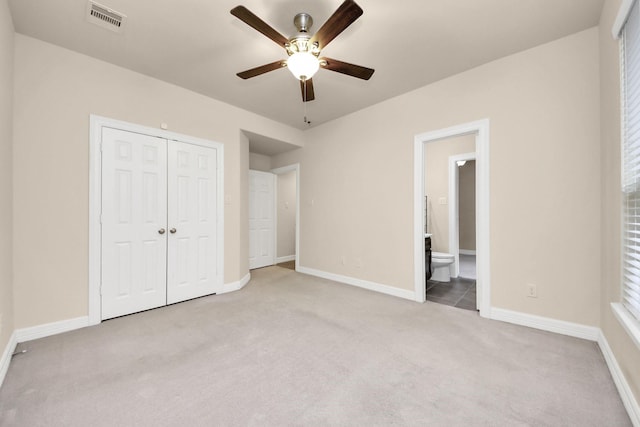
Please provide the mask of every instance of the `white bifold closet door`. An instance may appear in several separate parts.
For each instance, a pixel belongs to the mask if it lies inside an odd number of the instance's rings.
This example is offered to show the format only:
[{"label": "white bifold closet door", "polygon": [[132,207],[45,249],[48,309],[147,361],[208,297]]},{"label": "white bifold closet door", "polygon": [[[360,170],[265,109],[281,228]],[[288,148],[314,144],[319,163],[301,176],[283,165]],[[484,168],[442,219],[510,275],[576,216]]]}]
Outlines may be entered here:
[{"label": "white bifold closet door", "polygon": [[102,142],[102,241],[101,286],[102,320],[149,309],[217,292],[217,267],[216,164],[216,149],[103,127]]}]

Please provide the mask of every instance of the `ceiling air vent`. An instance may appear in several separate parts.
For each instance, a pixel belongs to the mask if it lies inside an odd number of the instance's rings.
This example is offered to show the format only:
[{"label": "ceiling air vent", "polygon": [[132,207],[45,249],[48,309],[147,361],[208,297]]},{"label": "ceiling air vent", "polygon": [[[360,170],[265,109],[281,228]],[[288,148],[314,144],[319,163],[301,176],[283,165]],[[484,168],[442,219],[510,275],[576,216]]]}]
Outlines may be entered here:
[{"label": "ceiling air vent", "polygon": [[88,22],[92,23],[115,32],[121,32],[127,16],[123,14],[93,1],[89,1],[87,7],[87,18]]}]

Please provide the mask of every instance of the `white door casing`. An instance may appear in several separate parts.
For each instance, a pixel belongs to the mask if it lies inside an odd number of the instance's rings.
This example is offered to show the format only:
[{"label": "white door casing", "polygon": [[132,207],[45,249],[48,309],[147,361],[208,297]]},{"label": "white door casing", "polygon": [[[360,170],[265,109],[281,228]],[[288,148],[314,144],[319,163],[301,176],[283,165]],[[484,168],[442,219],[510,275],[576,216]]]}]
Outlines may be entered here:
[{"label": "white door casing", "polygon": [[491,318],[491,314],[490,233],[490,187],[489,183],[490,155],[490,119],[483,119],[417,135],[414,139],[414,268],[415,301],[422,302],[426,300],[425,286],[426,282],[425,274],[424,211],[424,186],[425,167],[424,163],[425,143],[451,137],[472,134],[476,134],[476,242],[477,306],[482,317]]},{"label": "white door casing", "polygon": [[251,170],[249,172],[249,268],[252,269],[273,265],[275,261],[275,205],[274,201],[275,195],[275,175],[271,173]]},{"label": "white door casing", "polygon": [[102,128],[102,253],[101,266],[102,320],[166,305],[166,232],[167,208],[166,140],[144,135],[107,128]]},{"label": "white door casing", "polygon": [[170,304],[218,292],[218,285],[222,283],[217,263],[216,202],[217,198],[216,171],[217,157],[216,149],[175,141],[168,141],[168,198],[169,202],[168,221],[168,234],[167,303]]}]

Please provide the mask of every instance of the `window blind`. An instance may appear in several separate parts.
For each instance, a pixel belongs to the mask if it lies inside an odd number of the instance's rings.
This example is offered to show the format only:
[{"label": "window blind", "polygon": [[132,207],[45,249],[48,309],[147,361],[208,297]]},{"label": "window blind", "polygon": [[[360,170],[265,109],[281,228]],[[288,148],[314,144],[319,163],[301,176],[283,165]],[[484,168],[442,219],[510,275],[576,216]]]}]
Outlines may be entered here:
[{"label": "window blind", "polygon": [[623,154],[622,177],[623,207],[623,278],[622,303],[636,319],[640,320],[640,10],[637,0],[631,10],[623,29],[622,46],[623,94]]}]

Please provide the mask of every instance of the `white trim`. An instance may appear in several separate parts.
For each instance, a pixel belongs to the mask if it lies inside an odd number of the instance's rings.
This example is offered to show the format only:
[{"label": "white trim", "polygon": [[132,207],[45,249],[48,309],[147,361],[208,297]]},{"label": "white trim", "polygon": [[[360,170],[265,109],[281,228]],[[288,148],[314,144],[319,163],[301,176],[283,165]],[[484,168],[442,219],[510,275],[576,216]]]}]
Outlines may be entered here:
[{"label": "white trim", "polygon": [[15,330],[10,337],[6,345],[0,360],[0,386],[2,386],[5,377],[7,372],[14,352],[18,343],[17,338]]},{"label": "white trim", "polygon": [[462,255],[476,255],[476,250],[459,249],[459,254]]},{"label": "white trim", "polygon": [[48,323],[30,327],[18,329],[15,332],[17,340],[20,343],[46,337],[86,327],[90,325],[88,316],[83,316],[75,318]]},{"label": "white trim", "polygon": [[611,303],[612,310],[615,316],[621,324],[625,330],[630,336],[635,345],[640,349],[640,322],[633,317],[624,306],[620,303]]},{"label": "white trim", "polygon": [[415,296],[413,291],[398,288],[391,286],[342,275],[322,271],[310,268],[299,266],[295,269],[300,273],[306,274],[330,280],[341,283],[358,287],[377,292],[409,300],[415,300]]},{"label": "white trim", "polygon": [[425,171],[424,159],[425,143],[451,137],[476,133],[476,201],[477,283],[477,305],[480,311],[480,315],[487,318],[491,318],[490,259],[490,180],[489,174],[490,122],[488,118],[481,120],[421,134],[415,136],[414,141],[414,266],[415,301],[422,302],[426,300],[425,284],[426,279],[425,275],[424,218],[424,202],[425,186],[424,181]]},{"label": "white trim", "polygon": [[[295,163],[290,165],[273,169],[270,171],[276,175],[284,174],[292,171],[296,171],[296,218],[295,253],[294,257],[295,261],[296,269],[299,264],[300,244],[300,173],[300,163]],[[276,257],[277,255],[277,227],[276,230],[276,235],[274,240],[276,241]],[[276,228],[277,226],[277,208],[276,210]],[[275,261],[278,262],[284,262],[286,261]],[[277,193],[277,187],[276,189],[276,195]]]},{"label": "white trim", "polygon": [[632,390],[625,376],[618,363],[612,350],[609,345],[607,340],[600,329],[597,341],[613,379],[619,393],[620,397],[632,423],[633,426],[640,427],[640,406],[634,395]]},{"label": "white trim", "polygon": [[90,119],[89,150],[90,159],[89,180],[89,270],[88,285],[89,289],[88,314],[89,325],[95,325],[101,323],[101,297],[100,293],[101,267],[101,227],[100,223],[101,207],[101,142],[102,128],[107,127],[160,138],[208,147],[216,149],[217,167],[217,231],[218,238],[217,247],[217,265],[219,266],[217,280],[219,289],[223,287],[224,273],[224,145],[217,142],[150,127],[134,124],[91,114]]},{"label": "white trim", "polygon": [[237,281],[224,284],[221,291],[218,293],[221,294],[241,290],[250,280],[251,276],[248,272],[244,277]]},{"label": "white trim", "polygon": [[292,261],[295,261],[296,257],[295,253],[294,255],[290,255],[276,258],[276,264]]},{"label": "white trim", "polygon": [[491,308],[491,319],[533,328],[588,340],[597,342],[600,332],[599,328],[540,316],[493,307]]},{"label": "white trim", "polygon": [[449,205],[448,214],[449,244],[449,249],[448,253],[454,255],[454,262],[453,266],[454,270],[452,277],[459,277],[459,256],[460,252],[459,245],[459,168],[456,162],[462,160],[467,161],[476,159],[475,152],[450,156],[448,160],[448,201]]},{"label": "white trim", "polygon": [[627,20],[628,16],[635,1],[636,0],[623,0],[620,6],[615,20],[612,29],[612,35],[614,39],[620,38],[623,27]]}]

